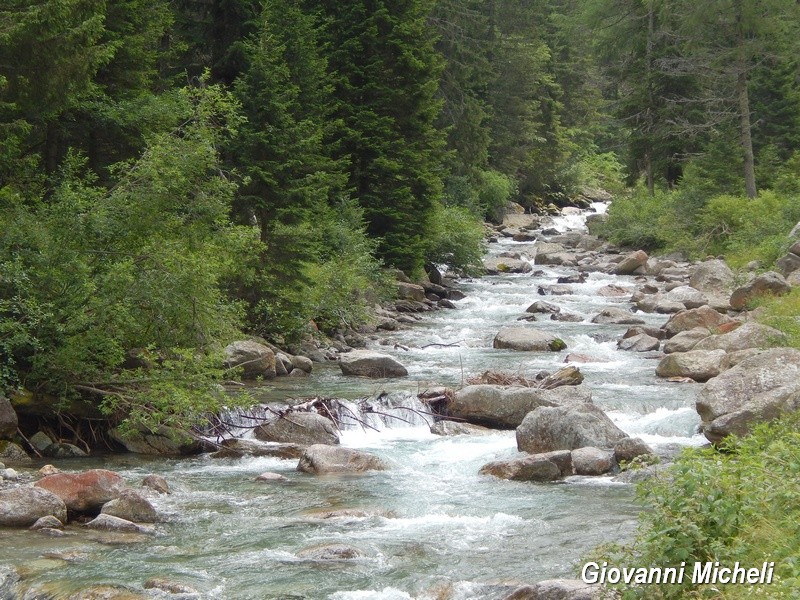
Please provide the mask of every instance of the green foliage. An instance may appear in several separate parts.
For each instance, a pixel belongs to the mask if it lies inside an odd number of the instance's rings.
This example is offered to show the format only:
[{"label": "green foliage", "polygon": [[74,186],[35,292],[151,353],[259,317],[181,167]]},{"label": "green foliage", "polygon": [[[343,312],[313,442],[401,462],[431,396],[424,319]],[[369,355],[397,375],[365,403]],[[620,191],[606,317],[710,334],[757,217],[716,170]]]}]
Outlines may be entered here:
[{"label": "green foliage", "polygon": [[579,186],[585,188],[605,190],[615,196],[620,196],[624,194],[627,188],[625,181],[624,167],[620,162],[616,154],[610,152],[604,153],[593,152],[581,158],[575,167],[575,178]]},{"label": "green foliage", "polygon": [[477,189],[477,197],[481,215],[495,221],[501,220],[507,203],[515,197],[517,190],[516,182],[512,178],[497,171],[487,170],[479,173],[479,181]]},{"label": "green foliage", "polygon": [[796,485],[800,471],[800,413],[790,413],[777,422],[757,426],[750,437],[743,439],[728,439],[720,450],[687,450],[670,470],[654,479],[640,485],[639,494],[648,510],[642,513],[640,529],[631,545],[601,548],[602,560],[621,566],[680,566],[680,562],[687,562],[687,576],[694,561],[716,561],[726,566],[738,561],[743,565],[760,566],[764,561],[775,562],[775,579],[771,585],[693,585],[688,575],[682,585],[642,586],[618,586],[624,600],[639,598],[713,598],[727,600],[755,597],[782,599],[794,598],[800,582],[800,488]]},{"label": "green foliage", "polygon": [[445,265],[457,272],[468,274],[478,274],[483,271],[482,258],[485,252],[484,237],[485,233],[482,221],[467,209],[461,207],[438,205],[433,213],[431,231],[428,248],[425,256],[427,261],[436,264]]},{"label": "green foliage", "polygon": [[788,337],[785,345],[800,349],[800,289],[794,287],[789,294],[782,296],[772,296],[764,298],[759,301],[758,306],[763,307],[763,311],[759,317],[759,321],[783,332]]}]

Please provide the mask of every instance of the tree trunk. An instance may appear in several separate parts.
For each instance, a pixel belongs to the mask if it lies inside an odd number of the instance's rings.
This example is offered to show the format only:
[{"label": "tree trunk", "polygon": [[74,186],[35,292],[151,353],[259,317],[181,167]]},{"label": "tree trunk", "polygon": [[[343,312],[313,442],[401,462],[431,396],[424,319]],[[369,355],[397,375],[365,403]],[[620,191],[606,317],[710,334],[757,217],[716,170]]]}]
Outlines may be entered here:
[{"label": "tree trunk", "polygon": [[747,73],[746,66],[743,59],[739,59],[736,87],[740,121],[740,141],[742,148],[744,163],[745,188],[747,197],[752,200],[757,196],[757,192],[755,176],[754,157],[751,132],[750,107],[749,102]]}]

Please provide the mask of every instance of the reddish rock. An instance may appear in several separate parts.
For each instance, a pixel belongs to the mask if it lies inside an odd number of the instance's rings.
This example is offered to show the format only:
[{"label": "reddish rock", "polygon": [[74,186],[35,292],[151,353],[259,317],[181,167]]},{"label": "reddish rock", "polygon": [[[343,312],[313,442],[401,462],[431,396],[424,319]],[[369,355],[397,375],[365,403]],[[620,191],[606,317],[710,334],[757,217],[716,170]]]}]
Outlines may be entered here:
[{"label": "reddish rock", "polygon": [[59,473],[45,477],[33,485],[49,491],[62,499],[70,511],[81,512],[98,512],[105,503],[119,497],[125,486],[122,477],[116,473],[101,469],[96,469],[76,474]]}]

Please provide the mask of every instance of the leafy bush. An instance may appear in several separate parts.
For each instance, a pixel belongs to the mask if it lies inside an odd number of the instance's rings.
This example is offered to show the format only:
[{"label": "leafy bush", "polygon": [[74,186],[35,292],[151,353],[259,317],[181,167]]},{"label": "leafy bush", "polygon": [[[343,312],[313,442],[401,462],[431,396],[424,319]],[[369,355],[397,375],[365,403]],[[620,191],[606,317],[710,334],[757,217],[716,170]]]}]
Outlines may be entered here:
[{"label": "leafy bush", "polygon": [[758,303],[763,309],[759,321],[783,332],[787,337],[786,345],[800,349],[800,289],[794,287],[788,295],[776,297],[765,297]]},{"label": "leafy bush", "polygon": [[695,561],[717,561],[725,567],[739,561],[743,565],[760,566],[764,561],[775,562],[775,577],[771,585],[693,585],[689,575],[682,585],[619,586],[622,599],[651,598],[712,598],[726,600],[755,597],[786,599],[795,598],[800,582],[800,490],[797,483],[800,472],[800,413],[793,413],[776,422],[757,426],[751,436],[743,439],[729,439],[720,450],[698,449],[687,450],[666,474],[639,485],[639,496],[648,508],[642,515],[638,535],[629,546],[607,546],[599,550],[600,559],[619,566],[652,566],[675,567],[687,562],[687,575],[691,573],[690,565]]},{"label": "leafy bush", "polygon": [[605,190],[615,196],[622,195],[626,190],[624,167],[619,161],[615,153],[611,152],[603,153],[597,153],[593,152],[582,158],[575,166],[575,177],[579,185],[585,188],[589,188]]},{"label": "leafy bush", "polygon": [[477,196],[480,209],[480,215],[494,221],[501,220],[507,203],[517,194],[517,183],[509,176],[494,170],[480,171],[479,178],[479,183],[477,187]]},{"label": "leafy bush", "polygon": [[466,209],[460,207],[446,206],[439,204],[434,209],[426,254],[426,260],[432,263],[446,266],[457,271],[469,274],[476,274],[482,272],[482,259],[485,252],[484,235],[484,228],[480,219]]}]

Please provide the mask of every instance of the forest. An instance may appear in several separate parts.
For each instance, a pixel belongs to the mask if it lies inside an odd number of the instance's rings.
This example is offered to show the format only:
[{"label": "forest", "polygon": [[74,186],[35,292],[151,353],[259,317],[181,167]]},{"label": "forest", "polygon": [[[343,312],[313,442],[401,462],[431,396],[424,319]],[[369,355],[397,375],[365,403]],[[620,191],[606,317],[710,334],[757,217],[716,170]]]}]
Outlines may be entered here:
[{"label": "forest", "polygon": [[123,368],[133,348],[160,357],[142,401],[163,385],[222,377],[210,368],[223,344],[244,334],[280,341],[359,325],[390,291],[396,269],[418,279],[432,265],[466,275],[480,272],[485,220],[498,219],[510,200],[533,212],[552,211],[603,190],[616,196],[605,233],[615,243],[696,256],[724,253],[732,262],[758,260],[766,267],[785,250],[788,232],[800,219],[800,75],[798,64],[800,6],[790,0],[533,0],[525,3],[508,0],[5,0],[0,18],[0,388],[38,390],[64,399],[94,381],[141,379],[143,374]]}]

